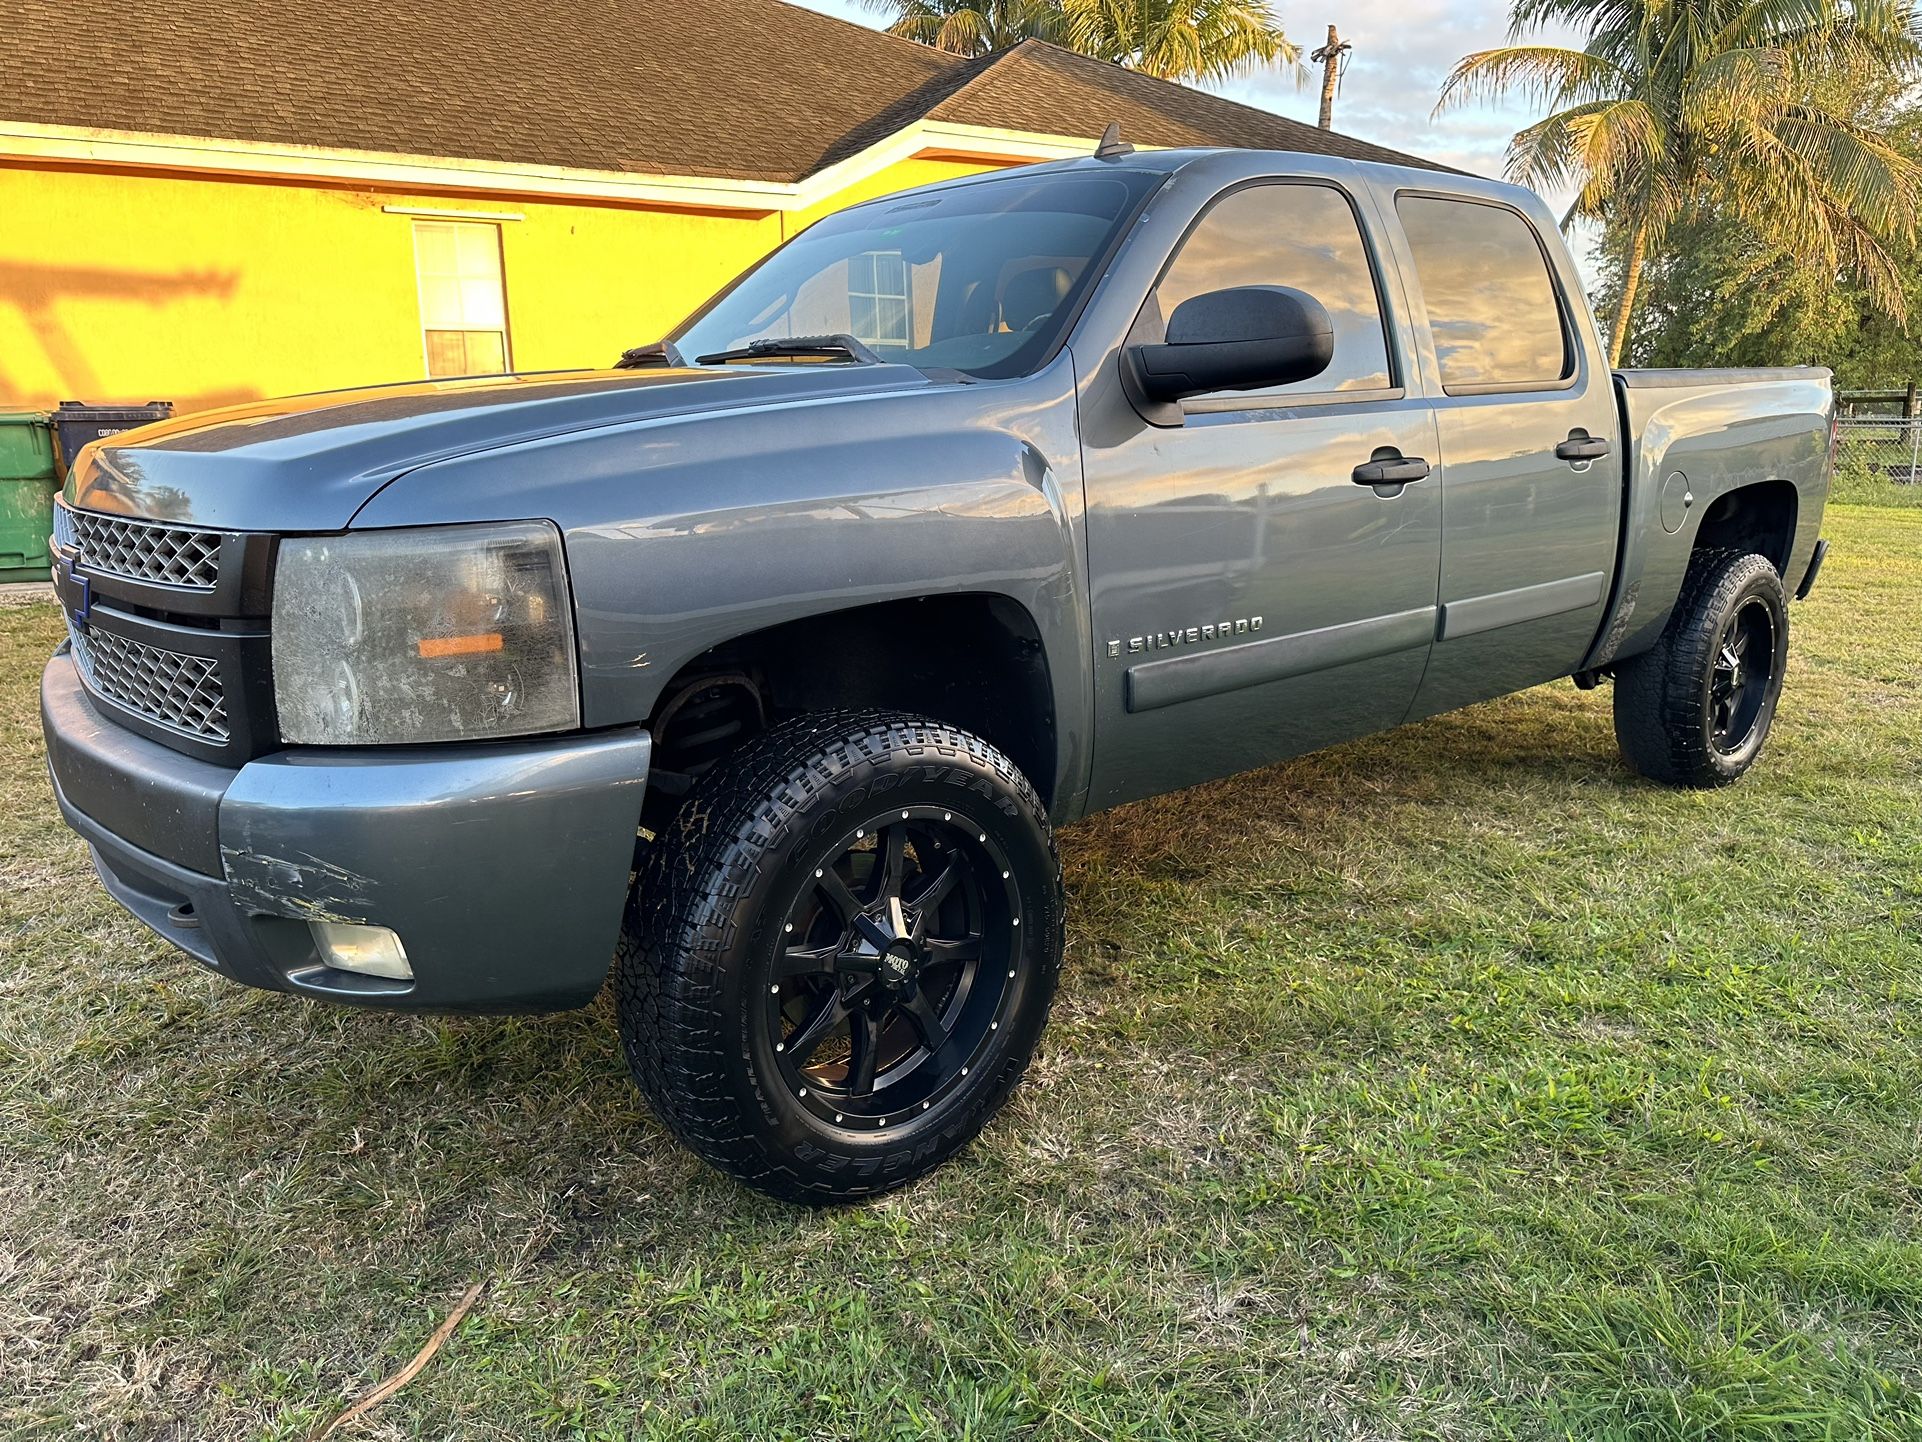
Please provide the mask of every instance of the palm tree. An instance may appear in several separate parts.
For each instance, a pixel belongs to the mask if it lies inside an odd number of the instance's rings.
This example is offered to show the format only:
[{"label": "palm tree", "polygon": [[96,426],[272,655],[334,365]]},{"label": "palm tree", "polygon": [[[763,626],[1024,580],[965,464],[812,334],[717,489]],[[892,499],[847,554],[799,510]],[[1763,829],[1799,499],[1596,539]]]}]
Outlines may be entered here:
[{"label": "palm tree", "polygon": [[1644,264],[1676,217],[1690,210],[1727,213],[1772,244],[1831,270],[1855,275],[1893,316],[1904,314],[1902,278],[1889,248],[1914,235],[1922,199],[1922,168],[1892,145],[1886,135],[1821,98],[1914,72],[1922,55],[1910,0],[1514,0],[1510,34],[1518,40],[1552,24],[1568,24],[1590,35],[1584,49],[1520,43],[1466,56],[1447,79],[1437,111],[1463,98],[1518,91],[1546,104],[1552,113],[1513,136],[1506,159],[1509,178],[1541,188],[1577,187],[1568,219],[1593,218],[1623,229],[1628,241],[1621,299],[1611,328],[1610,364],[1620,364]]},{"label": "palm tree", "polygon": [[978,56],[1005,49],[1027,38],[1042,39],[1169,80],[1213,80],[1265,63],[1297,63],[1299,55],[1267,0],[866,0],[869,5],[892,16],[888,32],[961,55]]},{"label": "palm tree", "polygon": [[1267,0],[1063,0],[1070,48],[1167,80],[1217,80],[1267,63],[1298,64],[1300,49],[1286,38],[1280,19]]},{"label": "palm tree", "polygon": [[887,32],[959,55],[974,57],[1009,48],[1028,37],[1058,42],[1066,38],[1066,19],[1057,0],[866,0],[871,7],[894,15]]}]

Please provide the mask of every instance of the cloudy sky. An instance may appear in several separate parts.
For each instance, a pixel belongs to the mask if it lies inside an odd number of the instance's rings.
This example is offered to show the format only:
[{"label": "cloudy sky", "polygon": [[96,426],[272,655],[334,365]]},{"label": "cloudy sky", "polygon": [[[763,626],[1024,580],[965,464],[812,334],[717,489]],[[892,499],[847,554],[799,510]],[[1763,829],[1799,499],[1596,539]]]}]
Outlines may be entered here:
[{"label": "cloudy sky", "polygon": [[[1486,0],[1346,0],[1310,9],[1296,0],[1276,0],[1288,32],[1306,54],[1321,44],[1331,19],[1354,46],[1336,104],[1335,128],[1359,137],[1426,156],[1474,172],[1500,177],[1507,138],[1541,113],[1511,100],[1496,106],[1475,103],[1430,116],[1445,76],[1462,55],[1505,43],[1507,4]],[[1299,88],[1288,72],[1269,72],[1208,87],[1231,98],[1313,124],[1319,107],[1318,72]],[[883,23],[876,11],[855,0],[794,0],[808,7],[875,27]],[[1569,43],[1569,35],[1553,32],[1542,37],[1552,43]],[[1567,197],[1549,196],[1559,211]]]}]

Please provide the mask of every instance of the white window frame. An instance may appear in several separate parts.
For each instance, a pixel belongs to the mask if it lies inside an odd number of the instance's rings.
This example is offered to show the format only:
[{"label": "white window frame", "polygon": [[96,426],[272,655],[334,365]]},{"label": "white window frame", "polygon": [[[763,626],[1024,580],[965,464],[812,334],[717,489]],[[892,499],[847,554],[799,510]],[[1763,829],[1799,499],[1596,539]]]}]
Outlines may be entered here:
[{"label": "white window frame", "polygon": [[855,338],[868,345],[908,348],[913,344],[912,281],[911,269],[903,253],[897,250],[861,251],[861,258],[876,261],[885,258],[899,262],[902,288],[899,292],[879,290],[879,263],[871,267],[875,282],[875,290],[855,289],[851,272],[849,276],[850,328],[853,328],[852,302],[859,298],[873,302],[871,311],[877,322],[881,313],[879,303],[883,299],[900,301],[902,308],[902,322],[899,338],[864,335],[855,330]]},{"label": "white window frame", "polygon": [[[495,219],[471,219],[437,215],[413,217],[411,231],[417,301],[417,326],[423,366],[423,378],[431,380],[457,379],[462,377],[433,375],[429,331],[494,332],[494,327],[429,325],[426,285],[429,273],[423,263],[421,237],[424,229],[484,229],[491,232],[495,262],[493,278],[499,289],[500,327],[503,374],[513,372],[513,344],[507,302],[504,250],[502,246],[501,224]],[[459,280],[463,278],[457,270],[452,278]]]}]

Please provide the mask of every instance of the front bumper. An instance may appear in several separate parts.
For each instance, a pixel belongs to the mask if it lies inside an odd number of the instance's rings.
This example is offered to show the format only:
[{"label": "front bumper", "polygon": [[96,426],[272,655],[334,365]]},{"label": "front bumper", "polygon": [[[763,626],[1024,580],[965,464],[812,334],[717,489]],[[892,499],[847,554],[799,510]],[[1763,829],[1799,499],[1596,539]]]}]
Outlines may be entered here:
[{"label": "front bumper", "polygon": [[[613,953],[628,889],[651,743],[645,730],[496,743],[367,750],[288,750],[228,770],[187,756],[105,720],[86,695],[63,645],[42,673],[41,706],[52,780],[63,817],[92,847],[96,868],[108,893],[160,935],[226,977],[248,984],[376,1006],[429,1010],[532,1011],[581,1006],[599,990]],[[308,923],[317,919],[380,925],[398,933],[414,971],[412,982],[366,976],[323,966]]]}]

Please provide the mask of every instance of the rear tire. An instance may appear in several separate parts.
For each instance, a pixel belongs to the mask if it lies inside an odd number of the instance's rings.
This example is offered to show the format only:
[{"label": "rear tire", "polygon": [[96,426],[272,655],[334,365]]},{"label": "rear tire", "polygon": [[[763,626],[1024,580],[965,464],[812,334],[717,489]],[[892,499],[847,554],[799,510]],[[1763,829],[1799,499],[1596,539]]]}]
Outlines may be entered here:
[{"label": "rear tire", "polygon": [[1730,784],[1746,772],[1759,755],[1771,726],[1785,675],[1789,635],[1785,593],[1780,576],[1767,558],[1751,552],[1712,549],[1694,556],[1673,615],[1656,646],[1617,665],[1613,720],[1620,748],[1631,766],[1643,775],[1675,786],[1706,788]]},{"label": "rear tire", "polygon": [[633,1076],[661,1120],[710,1165],[773,1197],[814,1204],[842,1202],[894,1188],[925,1174],[965,1145],[1000,1108],[1025,1070],[1045,1023],[1059,968],[1064,926],[1060,868],[1047,818],[1034,788],[1004,755],[977,737],[938,722],[894,713],[840,712],[787,721],[731,756],[699,782],[649,856],[629,907],[615,972],[620,1033]]}]

